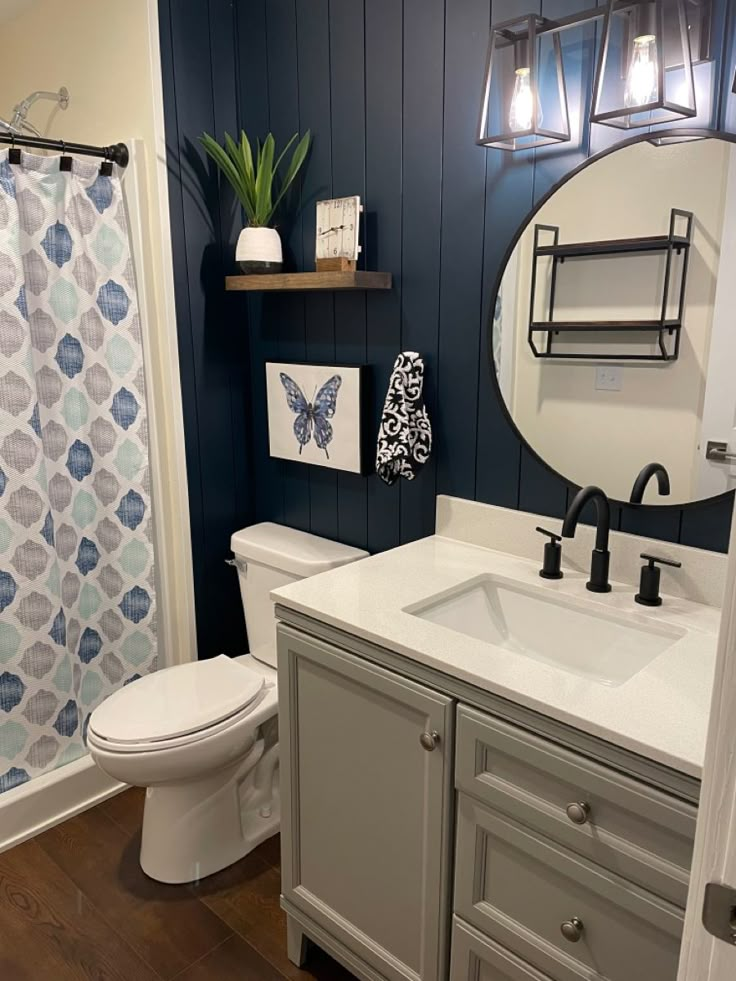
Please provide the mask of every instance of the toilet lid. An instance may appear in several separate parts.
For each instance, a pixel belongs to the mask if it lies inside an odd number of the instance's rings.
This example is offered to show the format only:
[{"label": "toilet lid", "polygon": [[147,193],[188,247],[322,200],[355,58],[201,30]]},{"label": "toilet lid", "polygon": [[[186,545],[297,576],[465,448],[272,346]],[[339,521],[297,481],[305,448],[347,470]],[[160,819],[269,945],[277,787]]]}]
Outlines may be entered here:
[{"label": "toilet lid", "polygon": [[241,711],[258,696],[264,685],[264,677],[223,654],[213,659],[188,663],[161,670],[138,680],[114,693],[95,709],[90,719],[90,730],[103,739],[119,743],[131,743],[170,739],[206,729]]}]

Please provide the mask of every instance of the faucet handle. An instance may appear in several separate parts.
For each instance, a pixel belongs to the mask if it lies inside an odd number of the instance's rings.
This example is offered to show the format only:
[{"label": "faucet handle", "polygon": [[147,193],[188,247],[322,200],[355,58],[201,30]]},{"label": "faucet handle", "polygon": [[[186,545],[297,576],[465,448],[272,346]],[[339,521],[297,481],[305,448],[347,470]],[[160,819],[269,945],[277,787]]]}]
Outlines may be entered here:
[{"label": "faucet handle", "polygon": [[660,579],[660,573],[659,564],[675,568],[682,568],[681,562],[659,557],[643,552],[640,557],[649,564],[642,566],[639,592],[635,596],[635,601],[641,605],[653,607],[662,605],[662,599],[659,593]]},{"label": "faucet handle", "polygon": [[537,532],[550,538],[553,543],[557,543],[561,542],[562,538],[558,533],[552,532],[541,527],[536,527],[536,532]]},{"label": "faucet handle", "polygon": [[562,549],[560,543],[562,539],[560,535],[537,526],[536,531],[543,535],[549,537],[550,541],[545,544],[544,551],[544,563],[542,568],[539,573],[540,577],[547,579],[558,580],[564,577],[561,568]]},{"label": "faucet handle", "polygon": [[645,553],[641,553],[640,558],[645,559],[649,564],[648,568],[655,568],[655,564],[666,565],[675,568],[681,568],[682,564],[681,562],[659,557]]}]

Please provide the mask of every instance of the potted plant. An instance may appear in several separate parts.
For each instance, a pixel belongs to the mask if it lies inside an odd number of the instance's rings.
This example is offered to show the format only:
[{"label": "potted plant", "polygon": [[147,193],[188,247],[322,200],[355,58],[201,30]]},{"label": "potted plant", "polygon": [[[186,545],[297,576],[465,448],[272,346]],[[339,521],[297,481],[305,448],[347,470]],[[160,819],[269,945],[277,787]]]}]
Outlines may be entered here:
[{"label": "potted plant", "polygon": [[277,208],[296,177],[306,158],[311,137],[309,130],[296,145],[283,177],[279,179],[278,172],[286,154],[298,138],[298,134],[294,134],[277,158],[274,136],[269,133],[263,143],[257,142],[255,160],[247,134],[243,130],[238,144],[226,133],[223,147],[206,132],[200,138],[203,147],[230,183],[246,214],[248,225],[240,233],[236,248],[236,259],[243,273],[276,273],[282,269],[283,261],[281,241],[277,230],[271,224]]}]

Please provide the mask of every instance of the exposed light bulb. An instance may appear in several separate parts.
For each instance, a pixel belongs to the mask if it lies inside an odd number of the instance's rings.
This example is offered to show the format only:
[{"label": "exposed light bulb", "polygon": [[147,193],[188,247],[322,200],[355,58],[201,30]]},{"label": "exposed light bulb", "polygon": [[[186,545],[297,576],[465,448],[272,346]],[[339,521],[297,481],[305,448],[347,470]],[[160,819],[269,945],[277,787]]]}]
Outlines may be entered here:
[{"label": "exposed light bulb", "polygon": [[531,73],[528,67],[516,69],[513,95],[511,101],[509,116],[509,125],[512,132],[526,131],[532,128],[534,113],[534,98],[531,85]]},{"label": "exposed light bulb", "polygon": [[659,77],[656,37],[652,34],[638,36],[634,39],[632,56],[627,76],[625,92],[625,105],[628,109],[643,106],[656,102],[659,94]]}]

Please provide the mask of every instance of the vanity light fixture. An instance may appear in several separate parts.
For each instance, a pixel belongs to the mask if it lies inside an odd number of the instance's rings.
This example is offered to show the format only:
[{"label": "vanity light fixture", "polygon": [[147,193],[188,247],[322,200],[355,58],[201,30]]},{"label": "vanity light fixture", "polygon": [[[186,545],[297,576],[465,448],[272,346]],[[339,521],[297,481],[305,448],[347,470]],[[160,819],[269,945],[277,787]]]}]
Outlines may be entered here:
[{"label": "vanity light fixture", "polygon": [[594,88],[591,121],[623,129],[630,129],[694,117],[697,113],[688,14],[689,0],[608,0]]},{"label": "vanity light fixture", "polygon": [[710,59],[710,45],[712,0],[607,0],[607,4],[554,20],[531,14],[491,26],[476,143],[482,146],[514,151],[570,141],[570,121],[560,37],[562,31],[604,19],[603,29],[592,100],[591,121],[627,130],[695,117],[697,113],[693,65]]},{"label": "vanity light fixture", "polygon": [[552,23],[535,14],[493,25],[491,31],[478,128],[477,145],[513,151],[532,148],[571,140],[566,87],[559,34]]}]

